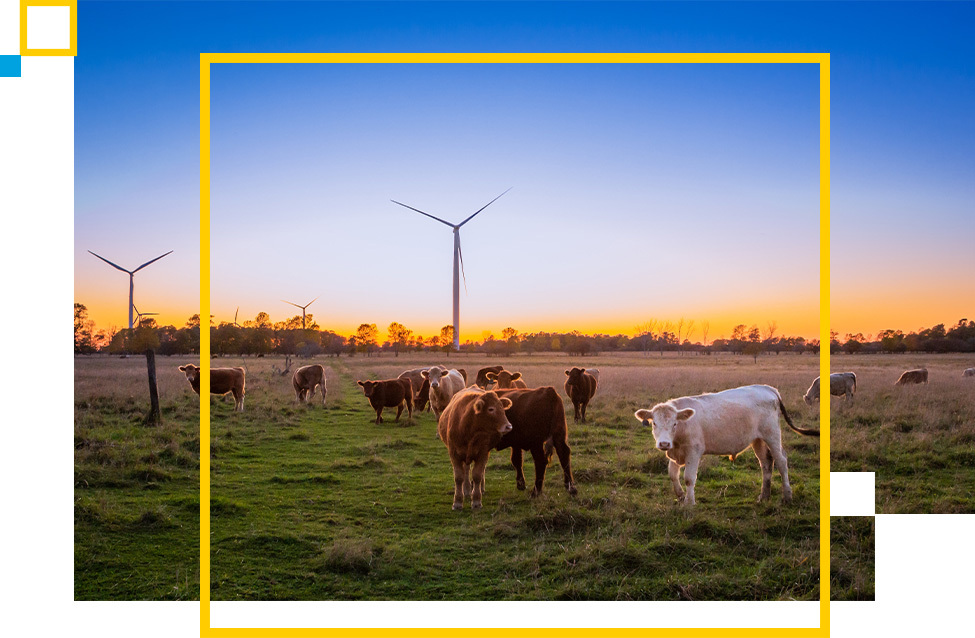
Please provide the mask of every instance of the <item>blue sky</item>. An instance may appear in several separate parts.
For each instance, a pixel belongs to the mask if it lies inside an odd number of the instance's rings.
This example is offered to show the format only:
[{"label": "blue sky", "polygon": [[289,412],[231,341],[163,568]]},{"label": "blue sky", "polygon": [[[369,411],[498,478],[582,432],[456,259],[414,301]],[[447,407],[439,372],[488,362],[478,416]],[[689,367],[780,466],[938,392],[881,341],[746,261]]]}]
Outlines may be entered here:
[{"label": "blue sky", "polygon": [[[321,324],[344,331],[365,320],[384,326],[395,319],[423,333],[449,322],[450,230],[387,202],[392,197],[447,219],[462,219],[508,187],[515,187],[462,231],[469,294],[461,296],[462,320],[479,339],[482,330],[566,328],[624,330],[649,317],[711,319],[714,339],[732,323],[777,320],[783,332],[813,335],[817,318],[817,76],[802,65],[781,66],[369,67],[222,65],[213,71],[213,252],[215,260],[235,261],[245,273],[213,268],[213,313],[290,315],[281,298],[302,303],[321,294],[313,309]],[[84,252],[89,248],[123,265],[136,265],[172,248],[175,253],[137,275],[136,302],[143,311],[160,311],[164,322],[180,323],[196,300],[198,181],[198,53],[207,51],[811,51],[832,54],[833,325],[841,332],[911,329],[972,314],[971,268],[975,86],[972,5],[955,3],[210,3],[83,3],[79,11],[79,54],[76,63],[76,300],[87,304],[98,324],[124,324],[126,278]],[[375,282],[393,270],[400,278],[376,295]],[[295,269],[299,254],[315,266]]]}]

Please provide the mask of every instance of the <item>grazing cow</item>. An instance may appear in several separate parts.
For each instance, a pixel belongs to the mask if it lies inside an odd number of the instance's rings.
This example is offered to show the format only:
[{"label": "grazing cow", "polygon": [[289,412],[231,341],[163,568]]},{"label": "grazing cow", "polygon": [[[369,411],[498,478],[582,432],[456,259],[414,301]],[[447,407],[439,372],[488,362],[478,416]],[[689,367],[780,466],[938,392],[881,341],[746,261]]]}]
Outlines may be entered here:
[{"label": "grazing cow", "polygon": [[[224,395],[231,392],[235,401],[234,412],[242,412],[245,389],[245,369],[240,367],[233,368],[211,368],[210,375],[210,393]],[[184,373],[192,388],[199,396],[200,392],[200,367],[192,364],[188,364],[177,368]]]},{"label": "grazing cow", "polygon": [[448,370],[442,366],[435,366],[421,373],[429,382],[429,399],[431,408],[438,419],[455,394],[465,389],[465,382],[463,377],[457,369]]},{"label": "grazing cow", "polygon": [[405,371],[400,374],[398,378],[409,378],[412,384],[414,395],[414,407],[416,411],[422,412],[428,407],[429,395],[429,381],[421,375],[422,372],[431,368],[425,367],[423,368],[417,368]]},{"label": "grazing cow", "polygon": [[315,393],[316,386],[320,387],[322,398],[322,403],[324,406],[327,392],[325,370],[323,366],[318,364],[314,364],[301,367],[294,372],[293,377],[293,384],[297,402],[311,401]]},{"label": "grazing cow", "polygon": [[[851,372],[844,372],[842,373],[831,373],[830,378],[830,391],[831,395],[836,396],[845,395],[846,402],[852,402],[856,387],[857,382],[855,373]],[[817,377],[807,391],[803,398],[806,404],[811,406],[820,398],[820,377]]]},{"label": "grazing cow", "polygon": [[522,377],[522,373],[518,372],[513,373],[503,369],[499,373],[489,372],[485,375],[489,381],[497,384],[496,389],[528,388],[528,386]]},{"label": "grazing cow", "polygon": [[902,373],[899,378],[895,383],[895,385],[900,385],[928,383],[928,371],[924,368],[920,368],[918,369],[908,370]]},{"label": "grazing cow", "polygon": [[[782,477],[784,502],[791,502],[792,492],[789,480],[787,458],[781,442],[781,433],[778,417],[780,411],[791,429],[805,436],[819,436],[819,431],[795,427],[787,413],[777,389],[764,385],[751,385],[709,394],[676,398],[636,412],[635,417],[646,425],[651,425],[657,448],[663,451],[670,460],[668,471],[676,496],[686,505],[695,505],[695,487],[699,462],[704,454],[728,455],[732,460],[750,446],[758,458],[763,475],[760,503],[770,497],[773,463]],[[680,467],[685,467],[686,496],[680,484]]]},{"label": "grazing cow", "polygon": [[563,402],[554,387],[548,386],[535,389],[512,389],[495,391],[500,398],[511,400],[512,405],[507,412],[507,418],[512,422],[512,430],[501,439],[495,449],[511,448],[511,462],[516,471],[516,483],[519,490],[527,489],[523,469],[523,451],[530,450],[535,466],[535,483],[530,496],[535,497],[542,492],[546,467],[551,458],[553,449],[558,456],[563,472],[564,483],[570,495],[578,493],[571,473],[570,452]]},{"label": "grazing cow", "polygon": [[596,392],[598,381],[598,370],[594,369],[596,375],[583,368],[574,367],[564,372],[568,377],[565,382],[564,387],[566,394],[573,404],[575,413],[574,418],[576,422],[586,422],[586,411],[588,404]]},{"label": "grazing cow", "polygon": [[491,451],[513,427],[505,414],[512,404],[510,399],[498,397],[495,392],[473,387],[460,391],[444,410],[438,424],[438,435],[446,445],[453,469],[455,490],[452,510],[462,510],[465,497],[470,496],[472,509],[480,509],[484,489],[486,464]]},{"label": "grazing cow", "polygon": [[971,368],[969,368],[965,369],[963,373],[963,377],[975,377],[975,367]]},{"label": "grazing cow", "polygon": [[358,385],[362,386],[364,394],[369,400],[371,405],[376,411],[376,424],[383,423],[382,412],[385,407],[397,407],[396,420],[398,423],[404,404],[408,410],[408,417],[412,420],[413,402],[413,393],[411,381],[407,378],[379,381],[357,381]]},{"label": "grazing cow", "polygon": [[475,384],[482,389],[489,389],[489,386],[494,387],[494,382],[488,379],[487,375],[492,372],[496,374],[500,373],[503,369],[503,366],[498,365],[496,366],[484,367],[479,370],[475,378]]}]

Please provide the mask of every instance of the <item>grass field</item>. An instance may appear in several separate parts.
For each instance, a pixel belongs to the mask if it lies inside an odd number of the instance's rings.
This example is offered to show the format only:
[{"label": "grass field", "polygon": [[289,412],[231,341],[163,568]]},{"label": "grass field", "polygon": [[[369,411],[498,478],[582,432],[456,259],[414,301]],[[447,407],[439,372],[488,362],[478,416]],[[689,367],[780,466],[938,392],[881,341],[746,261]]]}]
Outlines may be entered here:
[{"label": "grass field", "polygon": [[[689,512],[675,506],[663,455],[631,413],[670,397],[765,382],[779,388],[795,423],[801,427],[818,427],[817,410],[805,407],[800,398],[819,368],[816,357],[787,355],[761,357],[757,365],[746,357],[631,355],[573,358],[551,355],[498,359],[469,356],[317,359],[328,368],[328,404],[295,405],[289,379],[272,373],[280,358],[216,359],[214,365],[246,365],[248,375],[245,413],[233,414],[231,399],[212,398],[212,595],[215,600],[327,599],[530,600],[571,599],[817,600],[819,593],[819,441],[782,429],[795,495],[792,505],[783,506],[777,473],[770,503],[757,505],[761,472],[751,452],[735,460],[706,456],[699,473],[696,508]],[[164,425],[150,429],[138,425],[145,405],[144,358],[78,360],[76,398],[76,598],[153,599],[198,597],[196,399],[176,368],[184,360],[159,358]],[[549,468],[544,495],[534,501],[517,489],[506,451],[491,454],[483,510],[452,512],[453,477],[444,445],[436,438],[434,416],[426,413],[375,426],[373,412],[354,380],[393,377],[406,368],[440,362],[469,371],[498,363],[522,372],[530,385],[554,385],[562,395],[563,370],[575,364],[601,368],[600,385],[585,424],[568,423],[578,497],[566,495],[556,459]]]},{"label": "grass field", "polygon": [[875,599],[875,518],[871,516],[833,516],[830,523],[831,551],[830,600],[862,601]]},{"label": "grass field", "polygon": [[[962,378],[962,370],[975,364],[973,355],[834,355],[830,365],[833,371],[855,371],[858,379],[857,393],[853,405],[844,405],[843,397],[833,397],[830,464],[833,471],[872,471],[876,473],[876,505],[878,513],[975,513],[975,378]],[[893,385],[902,371],[922,365],[929,369],[929,384],[898,387]]]}]

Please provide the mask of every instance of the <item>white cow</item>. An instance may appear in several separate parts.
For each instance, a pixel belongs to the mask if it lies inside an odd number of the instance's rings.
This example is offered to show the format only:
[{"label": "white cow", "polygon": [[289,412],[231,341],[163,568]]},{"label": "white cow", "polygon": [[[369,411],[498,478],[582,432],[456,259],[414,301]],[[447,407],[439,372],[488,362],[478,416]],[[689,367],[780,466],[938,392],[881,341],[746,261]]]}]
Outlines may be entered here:
[{"label": "white cow", "polygon": [[[792,497],[786,454],[782,446],[778,416],[780,411],[791,429],[800,434],[819,437],[819,432],[795,427],[786,411],[777,389],[764,385],[751,385],[709,394],[676,398],[636,412],[635,417],[646,425],[651,425],[657,448],[665,452],[670,461],[668,472],[677,496],[686,506],[695,504],[695,485],[699,463],[704,454],[728,455],[732,460],[750,446],[760,461],[763,478],[759,502],[769,499],[773,465],[778,468],[783,484],[783,502],[789,502]],[[680,467],[684,467],[686,495],[680,484]]]},{"label": "white cow", "polygon": [[[834,396],[838,396],[845,395],[846,402],[852,402],[854,394],[856,390],[857,381],[855,373],[851,372],[844,372],[840,373],[831,373],[830,378],[830,393]],[[807,405],[813,405],[820,397],[820,377],[817,377],[807,391],[803,398]]]},{"label": "white cow", "polygon": [[965,369],[963,373],[963,377],[975,377],[975,367],[971,368],[969,368]]},{"label": "white cow", "polygon": [[465,388],[465,381],[463,375],[456,369],[447,370],[444,366],[434,366],[428,370],[420,372],[422,376],[430,381],[429,399],[431,407],[435,415],[439,419],[440,415],[447,406],[454,395]]}]

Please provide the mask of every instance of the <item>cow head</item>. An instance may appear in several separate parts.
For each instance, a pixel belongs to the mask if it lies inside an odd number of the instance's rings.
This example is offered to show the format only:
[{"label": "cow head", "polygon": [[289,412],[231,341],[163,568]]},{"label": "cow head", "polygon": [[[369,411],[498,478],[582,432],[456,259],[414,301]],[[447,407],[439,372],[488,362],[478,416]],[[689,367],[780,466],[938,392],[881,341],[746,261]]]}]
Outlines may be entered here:
[{"label": "cow head", "polygon": [[669,403],[661,403],[648,410],[642,409],[635,412],[635,417],[646,425],[652,426],[652,432],[658,449],[665,451],[669,450],[673,447],[676,429],[680,423],[686,421],[694,415],[695,410],[691,408],[679,410]]},{"label": "cow head", "polygon": [[581,380],[586,369],[577,367],[574,367],[569,370],[565,370],[565,374],[566,374],[568,378],[568,382],[572,384],[578,384]]},{"label": "cow head", "polygon": [[522,374],[518,372],[513,373],[506,370],[503,370],[495,376],[497,383],[497,387],[500,389],[507,389],[512,388],[512,382],[521,378]]},{"label": "cow head", "polygon": [[375,381],[357,381],[358,385],[362,386],[365,397],[371,397],[375,389],[379,384],[381,382]]},{"label": "cow head", "polygon": [[495,392],[489,391],[477,398],[473,406],[477,421],[482,429],[490,429],[503,436],[512,430],[512,426],[505,413],[512,405],[512,401],[505,397],[499,398]]},{"label": "cow head", "polygon": [[439,388],[441,378],[447,375],[448,371],[442,366],[434,366],[428,370],[420,372],[422,376],[429,381],[430,387],[433,391]]},{"label": "cow head", "polygon": [[185,374],[187,380],[191,383],[198,381],[200,374],[201,368],[192,364],[186,364],[188,365],[179,366],[178,369]]}]

